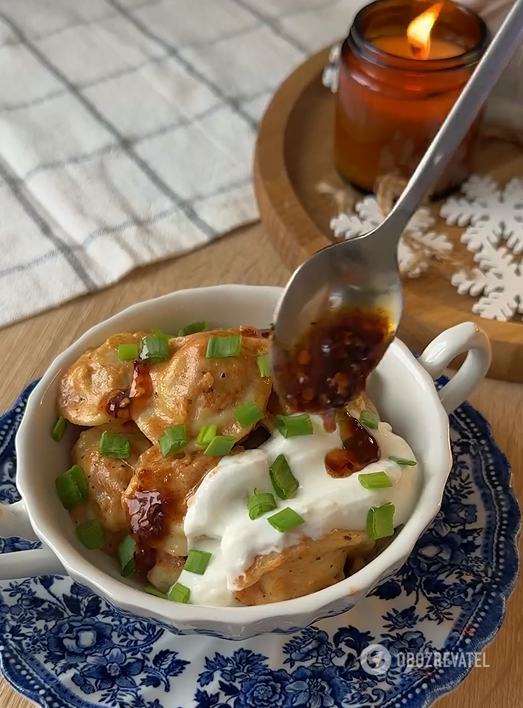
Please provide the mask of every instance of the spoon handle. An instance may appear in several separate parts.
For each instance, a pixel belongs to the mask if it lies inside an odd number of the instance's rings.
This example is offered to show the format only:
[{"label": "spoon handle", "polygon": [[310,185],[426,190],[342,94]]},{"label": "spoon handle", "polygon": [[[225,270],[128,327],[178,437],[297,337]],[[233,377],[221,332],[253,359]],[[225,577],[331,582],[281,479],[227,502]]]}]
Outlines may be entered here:
[{"label": "spoon handle", "polygon": [[523,36],[523,0],[516,1],[469,81],[451,110],[395,205],[387,220],[390,226],[394,223],[398,240],[414,213],[442,170],[446,167],[464,136],[515,52]]}]

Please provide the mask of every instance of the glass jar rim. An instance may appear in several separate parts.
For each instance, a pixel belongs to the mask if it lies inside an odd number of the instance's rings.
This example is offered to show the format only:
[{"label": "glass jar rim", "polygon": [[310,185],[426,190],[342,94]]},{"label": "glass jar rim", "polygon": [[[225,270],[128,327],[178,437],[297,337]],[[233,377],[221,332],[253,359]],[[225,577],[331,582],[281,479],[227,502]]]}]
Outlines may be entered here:
[{"label": "glass jar rim", "polygon": [[[387,69],[408,70],[414,70],[423,73],[443,71],[459,68],[465,68],[473,66],[479,62],[490,41],[490,32],[482,18],[470,9],[453,2],[448,2],[459,12],[475,21],[479,30],[479,38],[474,46],[453,57],[421,60],[415,58],[404,57],[390,53],[374,44],[371,40],[366,38],[363,29],[363,20],[378,6],[392,4],[391,0],[374,0],[373,2],[360,9],[356,15],[348,35],[341,45],[341,56],[347,47],[356,47],[365,60]],[[413,5],[413,0],[405,0],[404,5],[408,7]],[[427,0],[426,5],[436,4]]]}]

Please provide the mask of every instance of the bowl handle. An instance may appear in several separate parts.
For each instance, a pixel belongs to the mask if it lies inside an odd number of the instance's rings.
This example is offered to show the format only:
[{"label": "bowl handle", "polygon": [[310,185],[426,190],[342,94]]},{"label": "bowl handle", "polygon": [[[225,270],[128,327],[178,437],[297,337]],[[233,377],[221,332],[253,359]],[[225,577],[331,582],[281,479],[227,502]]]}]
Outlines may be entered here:
[{"label": "bowl handle", "polygon": [[[48,574],[65,574],[65,570],[55,555],[48,548],[41,548],[0,554],[0,580],[6,580],[30,577]],[[35,534],[31,525],[24,502],[20,501],[12,504],[0,504],[0,537],[7,537],[17,536],[34,541],[39,540]]]},{"label": "bowl handle", "polygon": [[485,376],[489,368],[491,360],[491,347],[486,333],[472,322],[466,322],[447,329],[435,338],[425,349],[418,360],[425,370],[435,379],[442,375],[446,368],[455,357],[464,352],[468,352],[466,359],[450,381],[438,392],[442,404],[447,413],[451,412],[467,399],[470,394]]}]

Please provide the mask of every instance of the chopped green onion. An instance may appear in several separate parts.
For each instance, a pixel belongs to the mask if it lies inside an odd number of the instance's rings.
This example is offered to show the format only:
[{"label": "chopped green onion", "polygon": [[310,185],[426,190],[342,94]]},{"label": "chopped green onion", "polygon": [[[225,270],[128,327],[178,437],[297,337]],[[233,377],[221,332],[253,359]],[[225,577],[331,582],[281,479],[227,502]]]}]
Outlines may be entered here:
[{"label": "chopped green onion", "polygon": [[279,454],[270,467],[269,471],[272,484],[277,495],[281,499],[288,499],[292,497],[298,488],[299,484],[297,479],[293,475],[285,455]]},{"label": "chopped green onion", "polygon": [[206,352],[206,358],[222,358],[236,356],[240,355],[241,345],[241,335],[235,335],[219,336],[211,335],[208,340]]},{"label": "chopped green onion", "polygon": [[183,569],[194,574],[203,575],[212,556],[212,553],[201,550],[190,550],[185,562]]},{"label": "chopped green onion", "polygon": [[358,476],[358,480],[363,487],[367,489],[380,489],[394,486],[388,475],[383,470],[371,473],[360,473]]},{"label": "chopped green onion", "polygon": [[305,522],[304,520],[299,514],[289,507],[287,507],[278,512],[267,519],[270,524],[277,530],[282,533],[291,529]]},{"label": "chopped green onion", "polygon": [[254,489],[254,493],[249,497],[247,504],[250,519],[254,520],[267,512],[274,510],[277,506],[273,494],[269,493],[260,492],[256,489]]},{"label": "chopped green onion", "polygon": [[167,599],[167,594],[163,592],[159,591],[159,590],[152,586],[148,586],[143,590],[147,593],[151,595],[159,597],[163,599]]},{"label": "chopped green onion", "polygon": [[233,414],[239,424],[243,427],[247,427],[256,423],[264,417],[264,413],[260,408],[255,401],[249,401],[249,402],[233,410]]},{"label": "chopped green onion", "polygon": [[172,338],[174,338],[174,335],[171,335],[166,333],[161,330],[157,329],[152,329],[151,331],[153,335],[155,335],[161,337],[167,341],[167,342]]},{"label": "chopped green onion", "polygon": [[56,492],[64,508],[68,510],[72,508],[78,503],[84,499],[73,477],[68,473],[64,473],[56,478],[55,483]]},{"label": "chopped green onion", "polygon": [[208,445],[216,435],[217,429],[217,424],[210,424],[208,425],[203,425],[200,429],[196,441],[198,445]]},{"label": "chopped green onion", "polygon": [[72,476],[81,494],[83,499],[87,499],[88,495],[88,481],[85,473],[83,469],[80,465],[74,464],[68,471]]},{"label": "chopped green onion", "polygon": [[368,428],[374,429],[378,428],[379,421],[378,417],[374,411],[366,409],[366,410],[361,411],[360,416],[360,422]]},{"label": "chopped green onion", "polygon": [[188,603],[190,596],[190,589],[180,583],[175,583],[169,591],[168,596],[168,600],[185,604]]},{"label": "chopped green onion", "polygon": [[221,457],[227,455],[235,444],[236,440],[234,436],[226,435],[221,436],[217,435],[211,441],[203,453],[205,455]]},{"label": "chopped green onion", "polygon": [[257,357],[257,365],[259,373],[261,377],[269,377],[270,373],[268,359],[268,354],[264,354]]},{"label": "chopped green onion", "polygon": [[154,364],[164,361],[168,358],[169,352],[168,341],[165,336],[156,334],[157,335],[148,335],[141,338],[140,349],[140,359]]},{"label": "chopped green onion", "polygon": [[415,460],[400,458],[393,456],[389,456],[389,458],[388,459],[392,461],[401,466],[414,466],[417,464],[416,460]]},{"label": "chopped green onion", "polygon": [[209,324],[205,321],[198,321],[190,324],[182,328],[178,332],[178,336],[182,337],[185,336],[196,333],[206,331],[209,329]]},{"label": "chopped green onion", "polygon": [[313,425],[310,416],[306,414],[302,414],[300,415],[287,416],[283,415],[276,415],[274,419],[275,426],[284,438],[290,438],[300,436],[313,434]]},{"label": "chopped green onion", "polygon": [[79,465],[73,465],[70,469],[58,476],[55,481],[55,486],[58,496],[64,507],[69,510],[81,501],[87,499],[88,493],[88,486],[87,479],[83,470]]},{"label": "chopped green onion", "polygon": [[100,438],[98,446],[98,450],[101,455],[121,459],[127,459],[130,454],[130,443],[128,439],[125,435],[119,433],[115,433],[111,431],[103,431]]},{"label": "chopped green onion", "polygon": [[60,416],[55,423],[51,431],[51,436],[56,442],[60,442],[62,439],[67,425],[67,421],[64,416]]},{"label": "chopped green onion", "polygon": [[187,436],[186,429],[184,424],[176,424],[164,429],[163,433],[158,442],[162,455],[164,458],[169,456],[186,445],[187,445]]},{"label": "chopped green onion", "polygon": [[117,351],[119,360],[124,361],[132,361],[138,358],[138,347],[136,343],[123,343],[118,345]]},{"label": "chopped green onion", "polygon": [[395,506],[389,502],[376,507],[372,507],[367,514],[366,527],[366,531],[369,538],[376,540],[381,538],[390,536],[394,534],[393,518],[395,510]]},{"label": "chopped green onion", "polygon": [[117,551],[117,558],[119,563],[121,576],[126,577],[134,570],[135,566],[134,554],[136,549],[136,543],[131,536],[126,536],[119,545]]},{"label": "chopped green onion", "polygon": [[80,541],[87,549],[92,550],[98,549],[102,547],[104,540],[104,535],[102,527],[100,523],[97,519],[94,519],[83,522],[76,527],[76,533]]}]

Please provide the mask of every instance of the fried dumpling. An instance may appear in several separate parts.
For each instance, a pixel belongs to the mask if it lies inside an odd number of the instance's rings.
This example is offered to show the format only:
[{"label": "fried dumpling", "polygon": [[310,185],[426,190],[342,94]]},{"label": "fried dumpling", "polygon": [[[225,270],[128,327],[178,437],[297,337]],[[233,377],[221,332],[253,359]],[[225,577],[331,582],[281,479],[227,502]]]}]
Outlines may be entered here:
[{"label": "fried dumpling", "polygon": [[133,361],[121,361],[118,357],[118,345],[125,343],[138,343],[144,333],[122,333],[111,336],[99,347],[86,352],[66,370],[60,381],[58,396],[58,413],[74,424],[82,426],[97,426],[116,420],[127,420],[130,416],[129,405],[130,407],[129,391],[133,378]]},{"label": "fried dumpling", "polygon": [[174,556],[164,551],[157,550],[155,564],[152,569],[148,572],[147,577],[152,586],[165,593],[177,582],[186,560],[184,556]]},{"label": "fried dumpling", "polygon": [[[81,466],[86,474],[89,486],[88,503],[92,515],[99,520],[106,531],[112,532],[125,531],[127,527],[127,521],[122,504],[122,497],[133,475],[134,468],[141,454],[151,446],[150,442],[139,430],[132,420],[121,423],[111,423],[87,429],[81,433],[72,451],[73,462]],[[99,441],[104,431],[124,434],[130,442],[130,456],[126,459],[118,459],[100,454],[98,449]]]},{"label": "fried dumpling", "polygon": [[141,455],[137,463],[134,474],[123,496],[123,504],[126,511],[129,528],[140,544],[154,548],[160,548],[174,556],[185,556],[187,552],[187,544],[183,529],[183,521],[187,507],[187,499],[206,474],[218,464],[218,457],[204,456],[200,451],[188,454],[183,452],[164,458],[157,446],[153,446]]},{"label": "fried dumpling", "polygon": [[372,548],[373,543],[364,532],[335,530],[319,539],[306,538],[299,544],[286,548],[280,553],[275,552],[257,557],[244,576],[237,579],[236,584],[241,588],[233,593],[236,599],[246,605],[258,605],[298,598],[326,588],[344,579],[344,568],[349,557],[367,553]]},{"label": "fried dumpling", "polygon": [[138,426],[151,441],[157,442],[166,428],[174,424],[185,424],[188,438],[195,438],[202,425],[216,424],[218,435],[232,435],[238,440],[250,433],[252,425],[242,427],[233,414],[234,409],[253,400],[264,412],[272,389],[270,377],[261,377],[257,365],[257,357],[268,352],[268,342],[263,338],[242,333],[240,354],[236,356],[207,358],[206,354],[209,337],[226,337],[232,334],[239,334],[239,330],[220,331],[202,332],[169,340],[169,346],[175,350],[168,361],[151,365],[144,374],[150,377],[150,389],[132,400],[131,413]]}]

